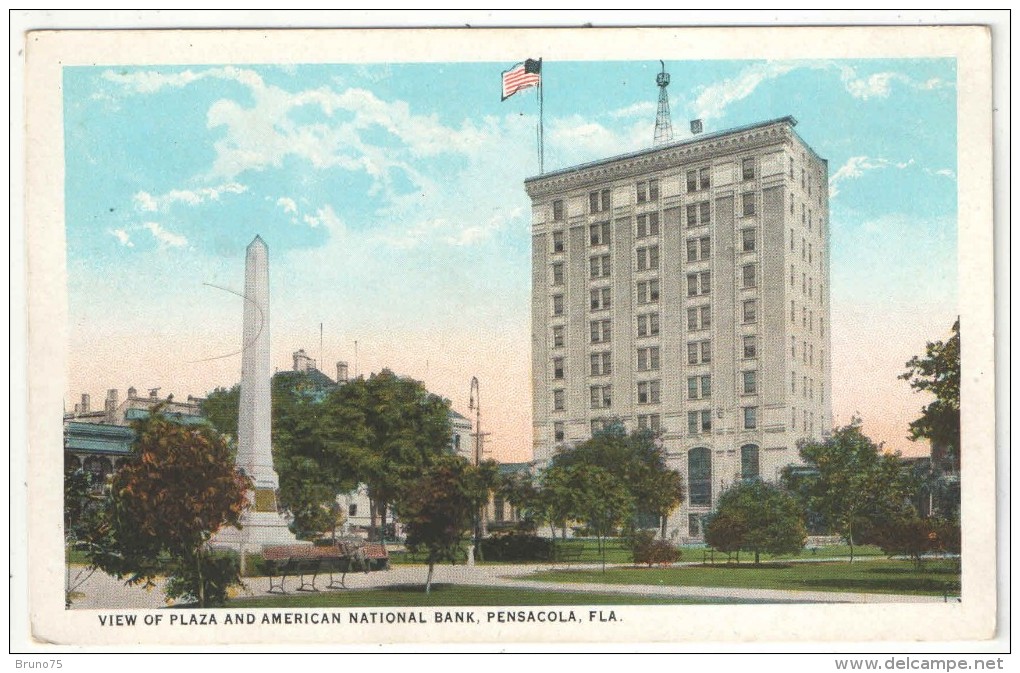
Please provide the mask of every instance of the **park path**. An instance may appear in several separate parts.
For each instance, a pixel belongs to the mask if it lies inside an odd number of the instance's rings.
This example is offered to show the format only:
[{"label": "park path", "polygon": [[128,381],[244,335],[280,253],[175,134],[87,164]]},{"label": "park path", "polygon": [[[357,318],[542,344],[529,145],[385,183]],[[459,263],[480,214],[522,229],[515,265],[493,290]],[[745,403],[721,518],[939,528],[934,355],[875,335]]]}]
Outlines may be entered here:
[{"label": "park path", "polygon": [[[921,603],[944,602],[944,597],[891,594],[775,590],[723,587],[679,586],[582,583],[556,583],[529,579],[530,575],[552,569],[551,564],[522,564],[516,565],[439,566],[435,568],[434,582],[478,586],[587,593],[637,595],[681,599],[706,599],[710,601],[752,603]],[[96,572],[78,589],[82,596],[74,601],[72,609],[153,609],[167,607],[161,580],[151,590],[127,586],[123,582],[101,572]],[[418,565],[398,565],[386,571],[347,574],[345,581],[346,587],[351,590],[404,585],[423,585],[427,574],[427,567]],[[265,577],[246,578],[242,596],[265,596],[269,587],[269,580]],[[297,586],[297,578],[289,577],[284,581],[287,591],[293,593]],[[600,569],[599,564],[573,564],[570,569]],[[315,584],[321,588],[328,584],[328,579],[320,576]]]}]

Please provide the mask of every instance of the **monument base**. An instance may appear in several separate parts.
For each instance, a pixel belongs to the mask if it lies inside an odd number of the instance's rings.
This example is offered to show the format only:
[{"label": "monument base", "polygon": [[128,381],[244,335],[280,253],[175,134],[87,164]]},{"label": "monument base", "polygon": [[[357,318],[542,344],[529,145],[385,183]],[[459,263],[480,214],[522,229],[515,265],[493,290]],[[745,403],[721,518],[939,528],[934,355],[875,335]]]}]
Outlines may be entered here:
[{"label": "monument base", "polygon": [[287,522],[279,512],[249,511],[242,516],[240,529],[232,527],[220,529],[210,541],[210,546],[217,548],[227,548],[240,551],[243,545],[245,552],[260,553],[264,547],[293,544],[311,544],[311,542],[299,541],[289,529]]}]

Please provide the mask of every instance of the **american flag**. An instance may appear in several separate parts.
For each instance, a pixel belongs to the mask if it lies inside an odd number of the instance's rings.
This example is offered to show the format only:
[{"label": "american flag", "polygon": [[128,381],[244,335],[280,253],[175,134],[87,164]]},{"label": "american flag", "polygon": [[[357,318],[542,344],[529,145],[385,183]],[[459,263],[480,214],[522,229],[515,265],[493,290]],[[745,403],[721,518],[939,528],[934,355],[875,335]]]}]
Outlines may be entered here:
[{"label": "american flag", "polygon": [[502,96],[501,100],[505,100],[517,92],[527,88],[541,86],[541,60],[527,59],[527,60],[502,73]]}]

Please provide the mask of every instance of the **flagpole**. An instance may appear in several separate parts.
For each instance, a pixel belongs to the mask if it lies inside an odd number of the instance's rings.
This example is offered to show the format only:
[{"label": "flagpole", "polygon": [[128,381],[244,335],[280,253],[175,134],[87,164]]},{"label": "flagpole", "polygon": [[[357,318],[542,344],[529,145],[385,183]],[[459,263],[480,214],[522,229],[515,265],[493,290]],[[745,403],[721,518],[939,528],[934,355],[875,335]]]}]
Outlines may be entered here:
[{"label": "flagpole", "polygon": [[[538,89],[539,109],[539,135],[538,139],[539,151],[539,162],[540,174],[544,174],[544,122],[543,99],[543,87],[544,73],[540,73]],[[541,63],[541,59],[538,61]]]}]

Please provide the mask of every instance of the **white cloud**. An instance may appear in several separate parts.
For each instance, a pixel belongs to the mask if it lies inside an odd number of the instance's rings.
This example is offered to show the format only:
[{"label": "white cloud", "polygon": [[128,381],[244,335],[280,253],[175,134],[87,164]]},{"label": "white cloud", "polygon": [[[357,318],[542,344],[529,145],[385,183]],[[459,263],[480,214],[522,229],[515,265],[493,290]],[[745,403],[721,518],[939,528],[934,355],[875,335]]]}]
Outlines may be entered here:
[{"label": "white cloud", "polygon": [[207,78],[213,78],[236,81],[249,86],[260,86],[262,82],[261,77],[253,71],[229,66],[229,67],[209,69],[197,72],[188,69],[182,72],[170,73],[156,70],[127,72],[106,71],[103,75],[104,79],[119,85],[130,92],[144,94],[157,92],[164,88],[180,88]]},{"label": "white cloud", "polygon": [[955,172],[949,169],[940,169],[933,171],[934,175],[946,177],[952,179],[956,178]]},{"label": "white cloud", "polygon": [[893,82],[918,90],[925,91],[947,88],[953,85],[937,77],[930,78],[922,82],[917,81],[903,73],[886,71],[872,74],[865,77],[859,77],[854,67],[838,65],[842,81],[848,93],[859,100],[867,100],[873,98],[886,98],[891,94]]},{"label": "white cloud", "polygon": [[829,197],[833,198],[839,194],[839,185],[846,180],[860,178],[865,172],[892,167],[899,169],[904,169],[913,165],[915,160],[911,159],[905,162],[894,162],[884,158],[878,158],[863,156],[853,156],[848,159],[845,164],[829,177]]},{"label": "white cloud", "polygon": [[657,103],[650,101],[641,101],[626,107],[609,112],[609,116],[613,118],[635,117],[636,116],[654,118],[657,111]]},{"label": "white cloud", "polygon": [[130,234],[124,229],[114,229],[107,232],[109,233],[117,238],[121,245],[127,247],[134,247],[134,245],[130,238]]},{"label": "white cloud", "polygon": [[702,88],[698,92],[692,107],[693,117],[705,120],[721,117],[729,105],[745,98],[752,94],[758,86],[764,82],[781,76],[796,68],[796,64],[785,62],[765,62],[748,66],[734,77]]},{"label": "white cloud", "polygon": [[297,206],[296,202],[292,199],[288,197],[281,197],[276,201],[276,205],[277,205],[283,208],[284,212],[292,214],[297,212]]},{"label": "white cloud", "polygon": [[247,191],[247,187],[235,182],[230,182],[214,187],[207,187],[194,190],[172,190],[162,195],[155,196],[145,191],[140,191],[133,196],[137,207],[140,211],[147,212],[166,211],[175,204],[180,203],[192,206],[198,205],[206,201],[216,201],[224,194],[240,194]]},{"label": "white cloud", "polygon": [[168,247],[182,247],[188,244],[187,239],[183,236],[173,233],[162,228],[161,224],[154,222],[145,222],[142,226],[150,232],[153,237],[161,246]]}]

